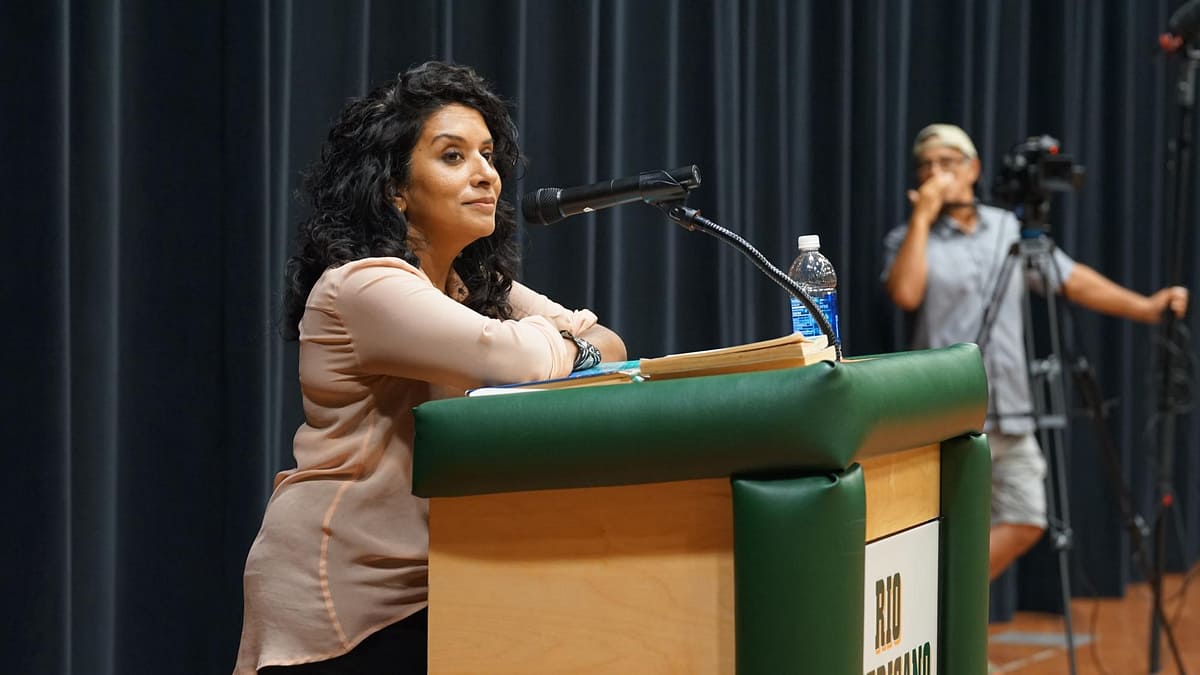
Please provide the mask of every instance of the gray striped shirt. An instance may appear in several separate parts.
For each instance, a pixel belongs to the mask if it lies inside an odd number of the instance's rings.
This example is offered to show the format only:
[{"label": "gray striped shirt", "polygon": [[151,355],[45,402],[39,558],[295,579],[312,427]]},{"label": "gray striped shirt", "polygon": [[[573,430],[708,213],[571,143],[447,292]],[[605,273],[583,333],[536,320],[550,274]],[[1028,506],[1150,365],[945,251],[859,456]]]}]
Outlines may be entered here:
[{"label": "gray striped shirt", "polygon": [[[924,298],[913,316],[912,348],[935,348],[961,342],[975,342],[1005,259],[1012,245],[1020,239],[1020,223],[1012,212],[980,204],[975,230],[966,233],[954,219],[943,216],[931,228],[927,248],[927,280]],[[1001,433],[1017,435],[1034,431],[1023,327],[1024,277],[1033,291],[1044,292],[1042,280],[1056,293],[1076,263],[1056,247],[1053,256],[1056,269],[1043,269],[1043,274],[1022,274],[1023,264],[1019,260],[1014,264],[992,326],[983,357],[989,383],[989,429],[997,427]],[[907,233],[907,223],[893,229],[885,238],[885,262],[882,279],[886,281],[896,255]]]}]

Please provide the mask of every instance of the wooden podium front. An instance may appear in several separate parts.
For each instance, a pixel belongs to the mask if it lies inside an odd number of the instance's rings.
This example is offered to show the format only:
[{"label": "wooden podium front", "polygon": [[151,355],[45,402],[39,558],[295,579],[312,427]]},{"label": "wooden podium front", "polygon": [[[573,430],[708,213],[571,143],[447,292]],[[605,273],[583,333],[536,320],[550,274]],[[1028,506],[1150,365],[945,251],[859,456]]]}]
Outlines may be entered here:
[{"label": "wooden podium front", "polygon": [[431,511],[429,669],[431,673],[733,673],[734,657],[733,531],[730,484],[726,478],[643,485],[525,492],[432,500]]},{"label": "wooden podium front", "polygon": [[[984,549],[965,575],[943,574],[948,603],[967,596],[969,619],[939,638],[941,673],[950,665],[973,663],[983,656],[956,652],[956,644],[975,653],[986,647],[986,511],[982,534],[951,534],[979,529],[979,514],[943,500],[942,492],[979,490],[954,467],[944,476],[945,460],[971,447],[977,457],[981,439],[943,441],[925,419],[918,434],[900,424],[881,438],[875,429],[862,429],[853,456],[838,469],[730,472],[722,477],[574,487],[490,491],[471,484],[468,494],[437,496],[454,490],[430,480],[429,673],[717,673],[786,672],[862,673],[862,549],[865,542],[956,512],[947,541]],[[831,484],[851,496],[842,515],[818,505],[799,507],[797,514],[819,530],[766,525],[765,545],[734,533],[759,528],[754,515],[739,515],[735,494],[741,485],[772,491],[797,475],[820,490]],[[447,438],[422,437],[422,412],[418,409],[418,452],[445,452]],[[598,387],[610,396],[648,392],[659,383]],[[583,390],[506,396],[534,405]],[[445,418],[461,420],[488,397],[479,401],[455,401],[461,408]],[[455,485],[489,480],[473,469],[455,478]],[[611,477],[589,475],[581,483],[621,482]],[[922,445],[888,446],[925,435]],[[806,566],[808,560],[824,560],[816,573]],[[504,410],[501,420],[530,411]],[[569,443],[544,450],[568,453]],[[962,608],[942,607],[942,611],[964,615]],[[832,371],[852,369],[856,364],[838,364]],[[480,464],[495,471],[493,459]]]}]

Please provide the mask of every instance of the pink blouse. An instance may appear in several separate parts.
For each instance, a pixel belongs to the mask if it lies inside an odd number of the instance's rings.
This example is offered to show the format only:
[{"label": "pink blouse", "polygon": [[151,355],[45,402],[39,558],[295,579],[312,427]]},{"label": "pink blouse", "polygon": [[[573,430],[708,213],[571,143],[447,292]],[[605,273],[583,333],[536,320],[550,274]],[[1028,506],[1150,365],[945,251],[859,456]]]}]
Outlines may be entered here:
[{"label": "pink blouse", "polygon": [[260,667],[314,662],[342,655],[374,632],[427,606],[428,501],[411,494],[414,406],[479,386],[560,377],[570,373],[573,357],[558,330],[581,332],[597,322],[592,311],[571,311],[515,282],[509,298],[517,319],[504,322],[482,316],[447,296],[419,269],[397,258],[368,258],[326,271],[312,288],[300,326],[299,372],[306,421],[294,435],[295,469],[279,472],[258,534],[249,553],[244,574],[244,621],[235,675],[253,675]]}]

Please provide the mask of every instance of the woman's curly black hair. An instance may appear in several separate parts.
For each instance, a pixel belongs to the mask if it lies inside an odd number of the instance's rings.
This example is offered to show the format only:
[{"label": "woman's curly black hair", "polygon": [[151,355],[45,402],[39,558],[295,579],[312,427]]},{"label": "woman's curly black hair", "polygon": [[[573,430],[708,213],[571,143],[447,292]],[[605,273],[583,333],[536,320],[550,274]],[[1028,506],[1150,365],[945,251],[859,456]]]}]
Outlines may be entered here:
[{"label": "woman's curly black hair", "polygon": [[[304,175],[302,193],[313,213],[298,226],[297,253],[286,262],[282,333],[285,339],[296,340],[307,297],[324,270],[366,257],[393,256],[419,267],[418,259],[408,245],[408,224],[394,201],[400,187],[408,183],[411,153],[429,116],[448,104],[462,104],[480,112],[493,138],[493,161],[503,183],[515,174],[520,159],[516,129],[505,104],[470,67],[432,61],[412,68],[366,95],[348,102],[330,131],[318,159]],[[519,261],[514,207],[508,201],[498,200],[494,234],[471,243],[454,262],[454,268],[469,291],[464,303],[478,312],[499,319],[513,318],[508,296]]]}]

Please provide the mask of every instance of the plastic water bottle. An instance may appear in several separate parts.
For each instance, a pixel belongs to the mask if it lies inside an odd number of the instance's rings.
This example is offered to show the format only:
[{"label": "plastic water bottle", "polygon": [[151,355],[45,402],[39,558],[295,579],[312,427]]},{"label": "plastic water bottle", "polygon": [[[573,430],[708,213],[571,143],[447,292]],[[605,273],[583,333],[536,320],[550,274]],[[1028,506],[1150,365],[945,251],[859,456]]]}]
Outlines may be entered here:
[{"label": "plastic water bottle", "polygon": [[[803,235],[798,238],[799,254],[791,265],[788,274],[814,301],[831,325],[835,337],[840,343],[837,296],[837,276],[832,264],[819,250],[820,240],[818,235]],[[793,330],[811,338],[824,335],[817,320],[800,300],[791,297],[791,313]]]}]

